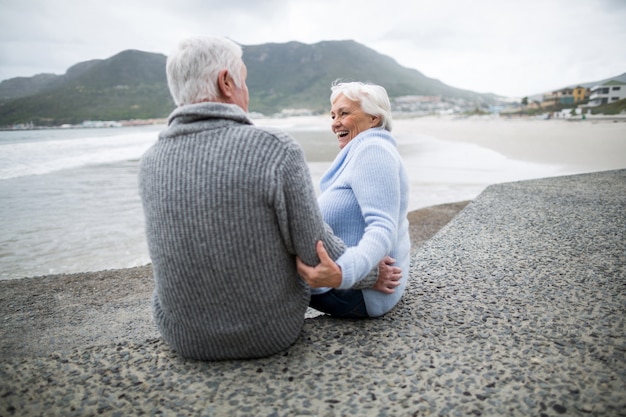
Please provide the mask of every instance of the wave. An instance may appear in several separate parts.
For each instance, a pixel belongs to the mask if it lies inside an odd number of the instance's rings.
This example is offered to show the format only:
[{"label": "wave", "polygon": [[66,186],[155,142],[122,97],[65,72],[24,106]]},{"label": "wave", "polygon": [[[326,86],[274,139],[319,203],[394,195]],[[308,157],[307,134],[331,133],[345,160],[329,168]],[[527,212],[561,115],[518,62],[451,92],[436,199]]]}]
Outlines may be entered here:
[{"label": "wave", "polygon": [[154,131],[142,131],[130,133],[123,133],[115,135],[101,135],[64,139],[47,139],[42,136],[42,140],[20,141],[8,141],[0,144],[0,180],[26,176],[47,174],[57,171],[91,165],[103,164],[138,159],[156,140],[156,135]]}]

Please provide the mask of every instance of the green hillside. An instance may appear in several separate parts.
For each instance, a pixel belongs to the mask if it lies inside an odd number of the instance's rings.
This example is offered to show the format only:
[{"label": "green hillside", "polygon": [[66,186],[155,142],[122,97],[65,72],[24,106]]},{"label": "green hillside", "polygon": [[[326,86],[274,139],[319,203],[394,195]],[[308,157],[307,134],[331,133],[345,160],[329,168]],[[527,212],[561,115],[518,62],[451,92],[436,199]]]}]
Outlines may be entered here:
[{"label": "green hillside", "polygon": [[407,95],[440,95],[445,97],[464,98],[482,102],[493,101],[492,97],[450,87],[437,80],[426,77],[417,70],[405,68],[392,59],[353,41],[328,41],[310,45],[294,42],[283,44],[267,44],[244,47],[244,60],[248,68],[248,82],[251,98],[251,110],[263,113],[271,113],[279,111],[283,108],[305,108],[321,111],[328,111],[331,82],[337,79],[373,82],[384,86],[391,97]]},{"label": "green hillside", "polygon": [[1,102],[0,113],[0,125],[31,122],[36,125],[60,125],[65,123],[76,124],[86,120],[123,120],[161,117],[169,113],[174,106],[166,86],[165,65],[166,56],[138,51],[129,50],[120,53],[106,60],[91,61],[79,64],[69,69],[66,75],[51,80],[50,85],[41,87],[37,93],[4,101],[5,95],[0,93]]},{"label": "green hillside", "polygon": [[[132,50],[126,50],[108,59],[86,61],[73,66],[63,75],[43,74],[29,78],[14,78],[0,83],[0,126],[30,123],[47,126],[81,123],[86,120],[127,120],[165,117],[175,108],[166,84],[165,55]],[[400,66],[392,59],[353,41],[328,41],[310,45],[295,42],[244,46],[244,61],[248,68],[248,84],[250,92],[250,111],[271,115],[286,108],[304,108],[322,112],[327,111],[331,83],[337,79],[369,81],[385,86],[391,97],[406,95],[438,95],[450,98],[464,98],[479,102],[492,102],[495,97],[454,88],[425,76],[418,71]]]}]

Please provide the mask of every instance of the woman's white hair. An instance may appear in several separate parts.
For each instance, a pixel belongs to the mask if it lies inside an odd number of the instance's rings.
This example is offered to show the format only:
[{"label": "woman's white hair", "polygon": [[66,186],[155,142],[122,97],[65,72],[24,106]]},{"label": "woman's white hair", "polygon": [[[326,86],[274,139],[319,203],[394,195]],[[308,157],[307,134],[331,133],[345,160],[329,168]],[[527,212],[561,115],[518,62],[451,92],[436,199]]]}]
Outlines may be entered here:
[{"label": "woman's white hair", "polygon": [[330,101],[332,105],[341,93],[349,99],[360,103],[362,111],[370,115],[380,117],[380,127],[381,127],[391,132],[392,122],[390,101],[387,92],[384,87],[375,84],[359,82],[343,82],[336,80],[331,87],[331,91]]},{"label": "woman's white hair", "polygon": [[177,106],[181,106],[206,101],[214,101],[219,97],[219,93],[217,81],[219,72],[226,68],[233,79],[236,86],[241,87],[245,81],[242,77],[243,62],[242,57],[242,48],[234,42],[228,39],[220,37],[203,37],[199,36],[182,40],[174,51],[168,56],[166,67],[167,78],[170,92]]}]

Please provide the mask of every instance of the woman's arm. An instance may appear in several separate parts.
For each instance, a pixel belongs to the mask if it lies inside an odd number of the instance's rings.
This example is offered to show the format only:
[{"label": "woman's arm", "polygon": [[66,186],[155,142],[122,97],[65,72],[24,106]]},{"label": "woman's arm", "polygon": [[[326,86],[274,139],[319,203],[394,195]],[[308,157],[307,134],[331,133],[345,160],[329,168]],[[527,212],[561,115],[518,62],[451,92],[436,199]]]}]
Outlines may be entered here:
[{"label": "woman's arm", "polygon": [[[322,241],[319,241],[316,246],[317,253],[321,263],[314,267],[305,264],[298,256],[297,261],[297,269],[300,276],[313,288],[321,288],[323,287],[336,288],[340,286],[342,282],[342,273],[340,268],[330,257],[326,251]],[[400,280],[402,276],[401,269],[393,265],[395,259],[387,256],[379,263],[378,270],[379,270],[378,279],[371,288],[387,294],[395,292],[395,288],[400,285]],[[369,287],[358,288],[356,285],[355,289],[370,288]]]},{"label": "woman's arm", "polygon": [[347,249],[337,262],[342,270],[343,278],[340,288],[345,289],[353,287],[362,277],[386,255],[390,253],[396,240],[399,214],[401,201],[401,186],[400,179],[399,158],[392,144],[378,140],[370,140],[360,143],[349,163],[350,181],[350,186],[357,202],[365,224],[365,230],[357,245]]}]

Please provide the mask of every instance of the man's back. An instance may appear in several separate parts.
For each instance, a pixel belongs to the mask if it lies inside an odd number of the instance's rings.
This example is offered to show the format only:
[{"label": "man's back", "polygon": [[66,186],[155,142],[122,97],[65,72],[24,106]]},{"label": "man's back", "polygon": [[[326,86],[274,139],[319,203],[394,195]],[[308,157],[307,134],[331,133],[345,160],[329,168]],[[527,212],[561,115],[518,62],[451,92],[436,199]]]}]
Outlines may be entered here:
[{"label": "man's back", "polygon": [[298,337],[309,300],[307,287],[297,276],[294,258],[295,254],[315,262],[315,241],[323,237],[324,226],[318,211],[308,171],[300,147],[286,135],[269,133],[251,126],[243,111],[232,105],[206,103],[182,107],[174,112],[169,126],[161,135],[158,142],[142,157],[140,172],[140,190],[144,206],[148,243],[155,276],[154,312],[156,322],[165,340],[182,355],[204,360],[266,356],[287,348]]}]

